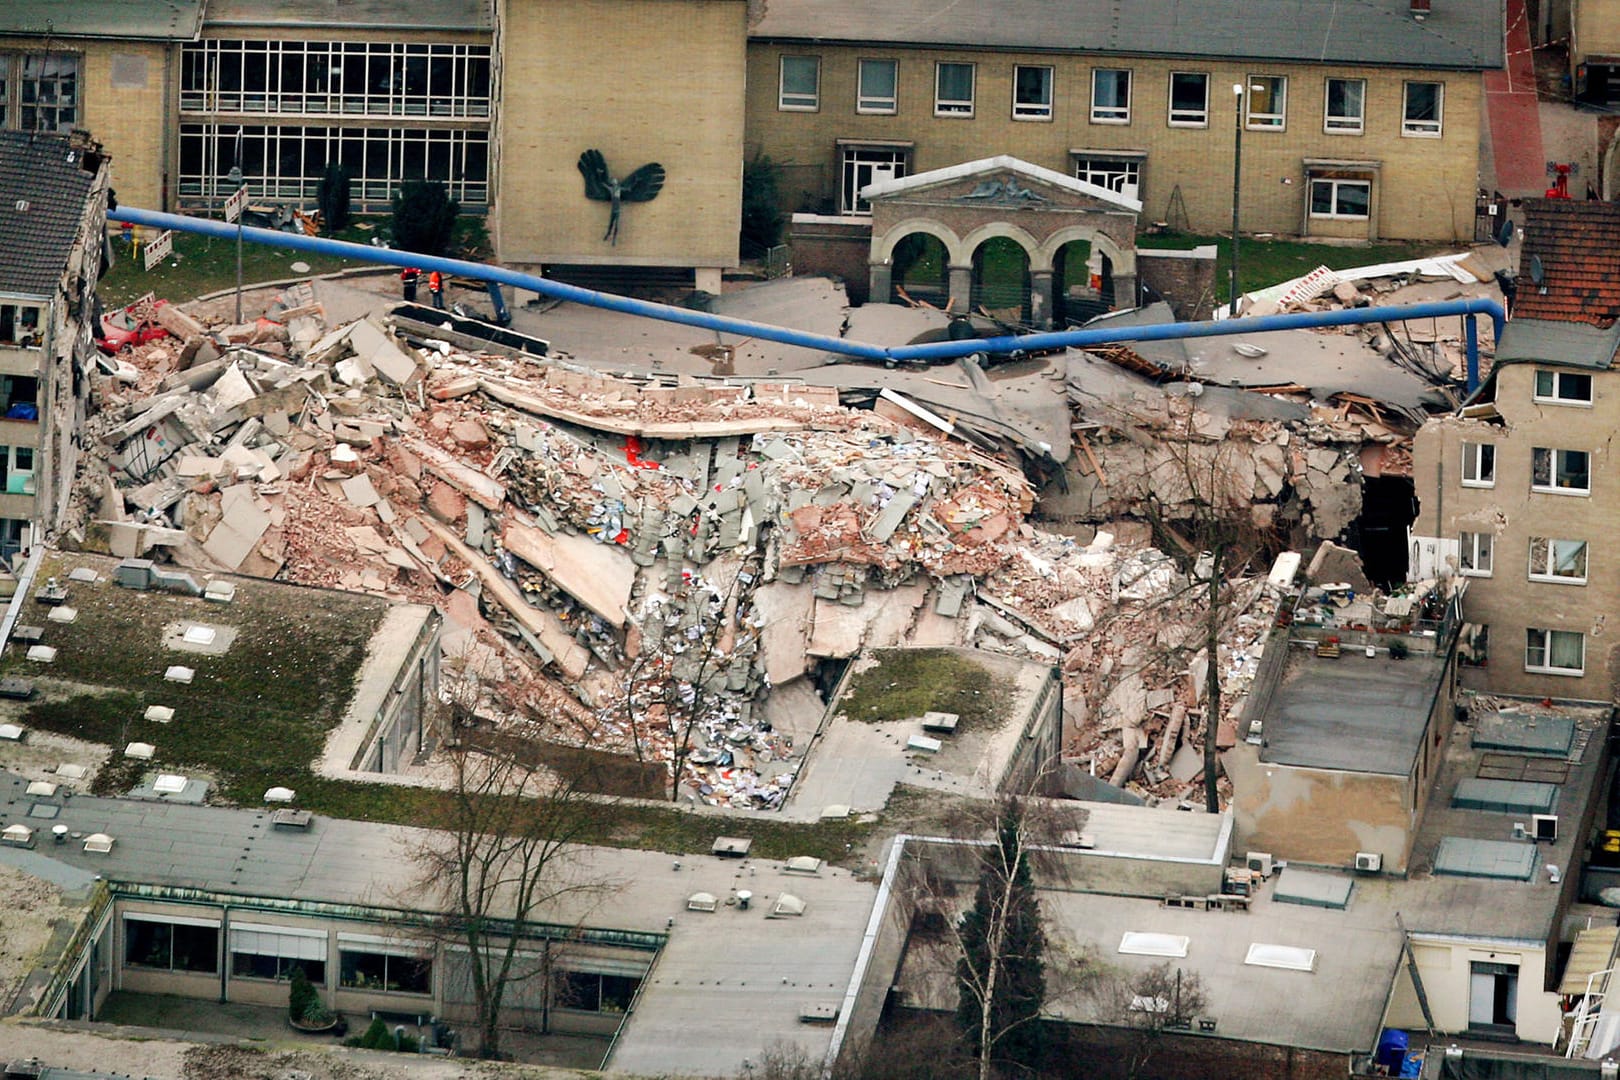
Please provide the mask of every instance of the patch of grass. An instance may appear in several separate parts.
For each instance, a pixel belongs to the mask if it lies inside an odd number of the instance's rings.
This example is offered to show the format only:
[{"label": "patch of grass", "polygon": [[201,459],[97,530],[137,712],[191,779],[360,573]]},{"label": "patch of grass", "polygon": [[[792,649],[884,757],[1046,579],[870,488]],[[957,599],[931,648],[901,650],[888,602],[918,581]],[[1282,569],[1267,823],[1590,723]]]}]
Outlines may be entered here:
[{"label": "patch of grass", "polygon": [[[1460,244],[1439,245],[1432,243],[1391,243],[1360,246],[1317,243],[1305,240],[1273,240],[1244,237],[1239,248],[1241,289],[1246,292],[1262,289],[1305,274],[1319,266],[1340,269],[1419,258],[1460,249]],[[1167,232],[1137,236],[1138,247],[1145,249],[1184,248],[1214,244],[1218,249],[1215,294],[1218,301],[1229,301],[1228,276],[1231,257],[1230,237]]]},{"label": "patch of grass", "polygon": [[852,720],[873,723],[898,721],[919,717],[927,711],[954,713],[959,716],[958,732],[965,732],[986,726],[995,727],[1006,719],[1001,707],[1009,700],[1013,688],[982,665],[962,655],[943,649],[877,650],[877,664],[853,677],[842,703],[842,712]]},{"label": "patch of grass", "polygon": [[[132,257],[130,244],[122,240],[115,211],[108,221],[117,263],[99,282],[97,292],[106,308],[123,307],[149,292],[177,303],[232,287],[236,281],[236,241],[181,232],[174,233],[174,255],[148,273],[141,258]],[[303,276],[317,276],[348,268],[376,265],[362,259],[341,258],[246,241],[243,245],[243,280],[245,286]],[[464,214],[457,221],[450,252],[453,257],[486,262],[492,249],[483,217]],[[374,236],[388,240],[388,218],[384,217],[360,220],[333,238],[368,245]],[[294,262],[305,262],[311,269],[301,276],[290,268]],[[150,239],[153,230],[141,229],[143,237]]]}]

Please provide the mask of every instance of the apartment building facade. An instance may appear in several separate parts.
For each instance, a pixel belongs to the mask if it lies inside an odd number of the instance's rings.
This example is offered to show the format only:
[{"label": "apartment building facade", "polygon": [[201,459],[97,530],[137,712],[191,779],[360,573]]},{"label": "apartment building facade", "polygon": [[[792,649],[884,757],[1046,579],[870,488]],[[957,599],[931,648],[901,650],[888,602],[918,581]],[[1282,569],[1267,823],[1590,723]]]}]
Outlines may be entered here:
[{"label": "apartment building facade", "polygon": [[1607,620],[1620,604],[1620,579],[1604,542],[1620,521],[1620,464],[1614,460],[1612,437],[1620,419],[1620,375],[1611,368],[1620,337],[1620,209],[1608,203],[1538,200],[1527,203],[1521,281],[1513,316],[1498,344],[1495,369],[1478,394],[1455,415],[1425,423],[1414,441],[1414,484],[1421,506],[1413,537],[1430,539],[1453,571],[1470,579],[1464,605],[1466,652],[1475,664],[1464,680],[1500,692],[1563,699],[1613,701],[1620,656]]},{"label": "apartment building facade", "polygon": [[1031,2],[948,5],[930,0],[883,6],[773,1],[750,29],[747,149],[782,164],[788,210],[825,215],[863,215],[865,185],[1003,153],[1142,201],[1145,219],[1204,234],[1231,228],[1234,159],[1242,137],[1242,230],[1346,239],[1461,239],[1472,235],[1483,70],[1502,64],[1501,16],[1495,4],[1449,2],[1420,17],[1402,0],[1323,11],[1320,22],[1274,4],[1163,3],[1126,10],[1080,7],[1054,25],[1045,7]]}]

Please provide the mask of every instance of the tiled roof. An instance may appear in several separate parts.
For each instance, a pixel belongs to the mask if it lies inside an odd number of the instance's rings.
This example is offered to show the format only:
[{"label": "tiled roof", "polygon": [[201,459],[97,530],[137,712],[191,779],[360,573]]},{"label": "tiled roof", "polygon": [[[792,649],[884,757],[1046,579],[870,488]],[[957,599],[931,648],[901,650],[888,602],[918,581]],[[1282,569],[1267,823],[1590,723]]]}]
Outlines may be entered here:
[{"label": "tiled roof", "polygon": [[[1608,328],[1620,317],[1620,205],[1592,201],[1540,199],[1526,201],[1524,241],[1520,259],[1519,284],[1514,311],[1515,318],[1582,323]],[[1534,282],[1533,259],[1539,259],[1543,281]]]},{"label": "tiled roof", "polygon": [[879,45],[886,43],[963,48],[1280,61],[1471,70],[1500,68],[1505,54],[1500,0],[1445,0],[1420,22],[1412,17],[1408,0],[1089,0],[1083,4],[1054,0],[768,0],[749,31],[754,39]]},{"label": "tiled roof", "polygon": [[68,137],[0,130],[0,291],[45,297],[53,294],[67,267],[94,178],[80,163],[81,150],[72,151]]}]

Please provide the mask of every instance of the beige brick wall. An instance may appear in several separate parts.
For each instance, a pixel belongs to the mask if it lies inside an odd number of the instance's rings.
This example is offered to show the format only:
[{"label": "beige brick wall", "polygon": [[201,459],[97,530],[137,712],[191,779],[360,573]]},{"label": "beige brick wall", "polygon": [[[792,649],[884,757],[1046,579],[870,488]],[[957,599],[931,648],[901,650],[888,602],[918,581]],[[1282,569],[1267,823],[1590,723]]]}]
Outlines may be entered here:
[{"label": "beige brick wall", "polygon": [[[745,3],[741,0],[582,0],[542,5],[534,0],[505,0],[502,6],[501,176],[497,211],[491,219],[500,260],[510,263],[612,263],[628,265],[727,267],[736,265],[740,216],[745,60]],[[603,241],[609,205],[587,200],[576,162],[584,149],[601,149],[611,172],[620,178],[649,161],[667,169],[666,185],[654,201],[624,207],[617,247]]]},{"label": "beige brick wall", "polygon": [[[79,126],[88,129],[112,157],[112,183],[122,204],[161,210],[165,154],[167,150],[165,89],[167,45],[148,42],[96,42],[75,41],[54,43],[51,51],[77,53],[82,57],[80,94],[81,108]],[[0,52],[39,51],[42,44],[39,38],[0,38]],[[114,86],[115,59],[123,81]],[[131,76],[145,75],[139,83]]]},{"label": "beige brick wall", "polygon": [[[1147,151],[1140,194],[1146,221],[1167,219],[1172,191],[1179,185],[1193,232],[1210,233],[1230,229],[1234,130],[1233,86],[1251,75],[1283,75],[1289,79],[1285,131],[1244,131],[1243,230],[1299,234],[1305,223],[1304,159],[1379,161],[1382,180],[1375,188],[1377,235],[1382,238],[1471,239],[1479,137],[1480,79],[1476,73],[1400,73],[1368,68],[1270,64],[1243,65],[1134,58],[1116,60],[1007,53],[795,46],[755,41],[749,48],[747,150],[761,150],[786,167],[783,187],[791,210],[815,210],[820,201],[838,196],[837,139],[892,140],[915,142],[911,170],[918,172],[1005,153],[1070,174],[1072,149]],[[1412,138],[1400,134],[1404,79],[1412,76],[1445,83],[1443,138]],[[898,114],[887,116],[855,113],[857,62],[861,57],[899,60]],[[778,110],[779,67],[782,54],[821,56],[820,110],[814,113]],[[1323,133],[1325,79],[1329,77],[1366,78],[1365,133],[1357,135]],[[1012,120],[1012,72],[1019,63],[1054,67],[1054,115],[1051,121]],[[933,116],[935,65],[937,61],[976,62],[975,116],[967,118]],[[1130,124],[1099,124],[1090,122],[1091,68],[1118,67],[1133,70]],[[1168,126],[1169,72],[1209,72],[1210,122],[1206,129]],[[1363,223],[1311,221],[1313,233],[1367,236]]]},{"label": "beige brick wall", "polygon": [[[1421,510],[1413,534],[1454,539],[1463,531],[1492,534],[1492,575],[1470,578],[1463,606],[1465,620],[1489,627],[1488,664],[1484,670],[1466,670],[1465,682],[1503,693],[1603,701],[1613,700],[1620,668],[1620,628],[1605,625],[1620,608],[1620,584],[1614,547],[1606,541],[1620,528],[1620,475],[1611,446],[1620,404],[1620,373],[1595,372],[1592,408],[1533,402],[1534,365],[1504,365],[1496,374],[1496,401],[1505,423],[1449,418],[1428,421],[1419,431],[1414,448],[1414,483]],[[1586,635],[1584,677],[1525,672],[1526,628],[1572,630]],[[1531,456],[1535,447],[1589,451],[1592,489],[1587,497],[1531,491]],[[1588,541],[1587,584],[1530,580],[1529,544],[1531,537]],[[1495,484],[1491,487],[1464,487],[1460,479],[1465,443],[1495,446]]]},{"label": "beige brick wall", "polygon": [[1571,60],[1576,63],[1590,55],[1620,55],[1620,12],[1610,0],[1580,0],[1572,5],[1571,18],[1572,27]]}]

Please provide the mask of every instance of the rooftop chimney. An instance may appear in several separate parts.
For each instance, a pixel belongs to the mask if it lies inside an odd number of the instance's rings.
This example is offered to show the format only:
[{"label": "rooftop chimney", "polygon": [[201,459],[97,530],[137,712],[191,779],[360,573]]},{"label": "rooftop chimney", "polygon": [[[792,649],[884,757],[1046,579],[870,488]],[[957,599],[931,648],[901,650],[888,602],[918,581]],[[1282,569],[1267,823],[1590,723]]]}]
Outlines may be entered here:
[{"label": "rooftop chimney", "polygon": [[1409,0],[1409,9],[1412,16],[1416,21],[1422,21],[1429,15],[1431,8],[1431,0]]}]

